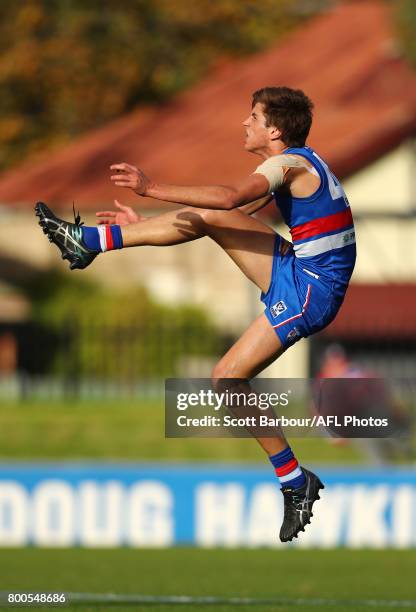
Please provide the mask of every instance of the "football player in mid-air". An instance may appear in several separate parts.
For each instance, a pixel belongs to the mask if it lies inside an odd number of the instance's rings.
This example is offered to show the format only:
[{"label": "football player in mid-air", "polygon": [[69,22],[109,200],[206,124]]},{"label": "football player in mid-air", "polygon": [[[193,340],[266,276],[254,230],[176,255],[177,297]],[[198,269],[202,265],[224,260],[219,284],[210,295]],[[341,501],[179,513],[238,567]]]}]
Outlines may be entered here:
[{"label": "football player in mid-air", "polygon": [[[98,254],[108,250],[147,245],[162,246],[178,244],[207,236],[217,243],[260,290],[265,310],[248,328],[215,367],[212,375],[215,382],[230,379],[249,379],[255,376],[297,341],[323,329],[334,319],[342,303],[354,266],[356,256],[354,226],[348,201],[340,184],[321,157],[306,144],[312,120],[312,103],[302,91],[283,87],[266,87],[253,93],[251,112],[243,124],[245,129],[245,149],[260,156],[263,161],[250,175],[231,185],[184,186],[156,183],[140,169],[127,163],[117,163],[111,166],[113,184],[133,190],[137,195],[184,205],[180,209],[148,218],[138,216],[132,210],[117,203],[118,210],[98,213],[100,224],[96,227],[81,226],[79,216],[73,224],[57,218],[45,204],[38,203],[35,210],[43,230],[58,247],[72,269],[87,267]],[[275,435],[268,437],[257,436],[257,440],[268,455],[280,482],[284,500],[284,517],[279,536],[282,541],[291,541],[310,522],[313,506],[323,485],[316,475],[300,466],[281,431],[276,429]],[[291,232],[292,243],[287,242],[270,227],[250,216],[273,198]]]}]

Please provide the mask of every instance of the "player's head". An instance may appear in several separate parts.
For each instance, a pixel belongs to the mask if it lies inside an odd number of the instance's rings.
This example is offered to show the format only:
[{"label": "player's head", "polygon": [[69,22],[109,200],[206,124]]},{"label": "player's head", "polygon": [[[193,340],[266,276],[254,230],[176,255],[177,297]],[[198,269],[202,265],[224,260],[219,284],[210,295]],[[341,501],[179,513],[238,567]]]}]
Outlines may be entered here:
[{"label": "player's head", "polygon": [[300,147],[304,146],[311,127],[313,104],[303,91],[284,87],[265,87],[254,92],[252,100],[252,112],[249,118],[244,122],[247,132],[245,147],[248,151],[256,152],[274,141],[279,140],[287,147]]}]

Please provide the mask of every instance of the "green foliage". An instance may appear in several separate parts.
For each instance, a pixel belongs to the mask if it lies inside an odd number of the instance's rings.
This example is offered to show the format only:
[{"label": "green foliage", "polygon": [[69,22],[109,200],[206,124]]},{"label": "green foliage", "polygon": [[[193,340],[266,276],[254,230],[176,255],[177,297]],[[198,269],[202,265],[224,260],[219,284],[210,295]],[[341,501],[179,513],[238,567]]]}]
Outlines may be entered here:
[{"label": "green foliage", "polygon": [[233,54],[250,53],[276,41],[280,35],[301,18],[289,13],[288,8],[296,5],[295,0],[201,0],[194,2],[186,0],[25,0],[21,2],[0,3],[0,168],[5,168],[40,150],[57,146],[88,130],[124,113],[139,104],[164,100],[186,87],[206,72],[217,58]]},{"label": "green foliage", "polygon": [[135,288],[128,291],[114,293],[79,279],[71,279],[57,272],[53,271],[31,283],[26,289],[33,303],[33,320],[54,335],[52,373],[78,380],[84,377],[135,384],[138,379],[155,378],[179,375],[188,360],[204,358],[218,354],[219,348],[219,334],[203,311],[195,307],[184,305],[174,307],[160,304],[154,301],[143,288]]},{"label": "green foliage", "polygon": [[398,33],[401,40],[402,49],[412,65],[416,67],[416,4],[414,0],[399,0],[392,5],[395,7],[395,19]]}]

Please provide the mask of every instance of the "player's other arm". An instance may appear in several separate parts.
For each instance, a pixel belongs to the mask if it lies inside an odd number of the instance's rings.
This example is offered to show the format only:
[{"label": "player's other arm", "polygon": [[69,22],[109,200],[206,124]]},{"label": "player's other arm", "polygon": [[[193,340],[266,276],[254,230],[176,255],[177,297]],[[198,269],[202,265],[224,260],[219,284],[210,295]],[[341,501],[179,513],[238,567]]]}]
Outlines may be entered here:
[{"label": "player's other arm", "polygon": [[[235,185],[226,186],[222,185],[200,186],[183,186],[154,183],[146,176],[142,170],[128,164],[123,163],[111,165],[111,170],[116,172],[111,176],[112,182],[117,186],[129,188],[139,195],[169,202],[177,203],[198,208],[228,210],[244,206],[270,194],[273,189],[268,178],[262,172],[255,172]],[[281,167],[278,172],[284,175]]]}]

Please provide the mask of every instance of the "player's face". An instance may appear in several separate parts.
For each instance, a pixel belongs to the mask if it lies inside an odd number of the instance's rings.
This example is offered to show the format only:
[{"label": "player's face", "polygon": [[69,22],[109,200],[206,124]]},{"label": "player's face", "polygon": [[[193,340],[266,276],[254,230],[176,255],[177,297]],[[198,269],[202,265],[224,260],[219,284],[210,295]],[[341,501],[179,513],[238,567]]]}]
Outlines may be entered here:
[{"label": "player's face", "polygon": [[270,128],[266,127],[266,117],[263,112],[263,105],[260,103],[256,103],[254,107],[253,107],[249,116],[243,123],[246,131],[246,135],[244,147],[247,151],[254,152],[258,152],[267,148],[270,143]]}]

